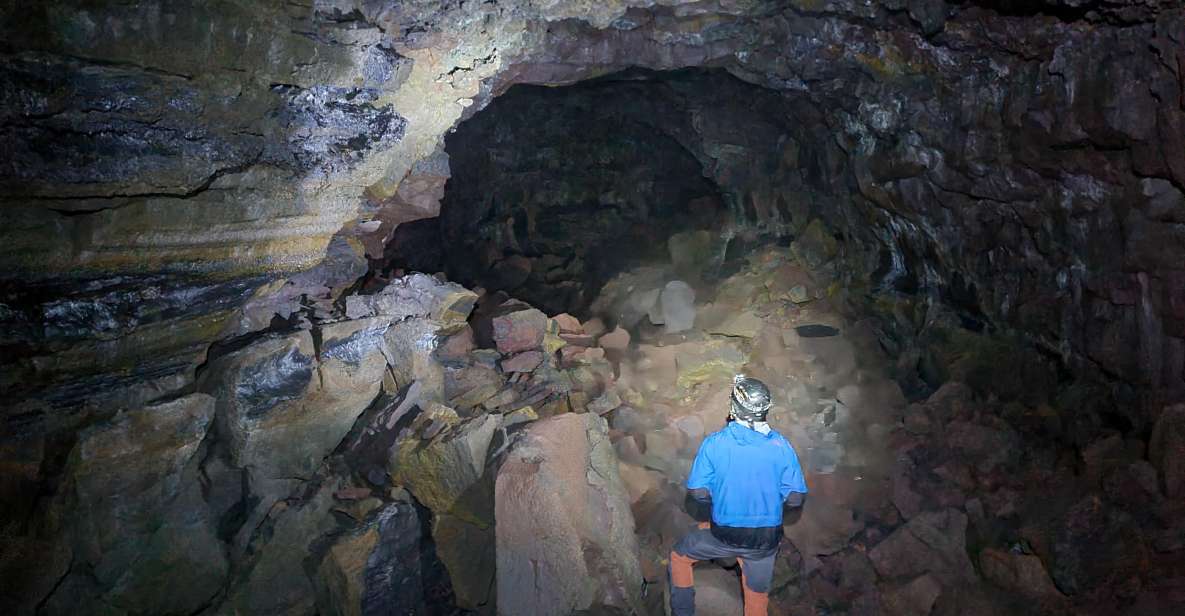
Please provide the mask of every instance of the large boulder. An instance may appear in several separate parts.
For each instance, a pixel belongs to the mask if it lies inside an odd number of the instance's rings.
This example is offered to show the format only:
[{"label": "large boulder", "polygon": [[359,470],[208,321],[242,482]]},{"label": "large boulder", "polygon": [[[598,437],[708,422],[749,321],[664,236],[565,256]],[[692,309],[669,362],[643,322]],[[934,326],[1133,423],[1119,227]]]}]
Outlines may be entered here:
[{"label": "large boulder", "polygon": [[955,588],[959,585],[975,579],[974,569],[966,551],[966,537],[967,519],[965,514],[958,510],[951,508],[940,511],[930,511],[919,513],[905,525],[899,528],[869,552],[869,557],[878,574],[884,579],[909,579],[928,573],[948,588]]},{"label": "large boulder", "polygon": [[189,614],[201,607],[220,591],[229,566],[202,498],[197,467],[201,446],[214,417],[214,399],[199,393],[123,413],[83,431],[66,464],[64,485],[54,505],[55,517],[67,524],[62,533],[72,552],[74,565],[69,575],[45,604],[47,613],[93,613],[103,604],[115,610],[137,613]]},{"label": "large boulder", "polygon": [[580,610],[616,610],[638,613],[642,577],[627,491],[620,477],[604,419],[592,414],[566,414],[531,424],[507,455],[496,479],[495,496],[498,613],[507,615],[564,616]]},{"label": "large boulder", "polygon": [[322,335],[322,361],[318,362],[311,333],[304,331],[285,336],[267,337],[247,347],[214,359],[201,380],[202,389],[217,397],[219,441],[226,445],[232,465],[247,469],[259,481],[309,476],[349,430],[358,416],[378,396],[386,366],[382,345],[386,325],[367,320],[326,329]]},{"label": "large boulder", "polygon": [[359,416],[379,395],[387,365],[386,356],[387,319],[377,318],[332,324],[321,331],[321,357],[318,361],[312,335],[307,331],[264,337],[247,346],[212,359],[200,379],[198,387],[216,397],[217,457],[232,469],[221,480],[238,486],[242,480],[237,471],[243,471],[246,481],[241,497],[246,513],[234,543],[236,553],[245,549],[252,533],[276,501],[289,495],[303,480],[309,478],[349,432]]}]

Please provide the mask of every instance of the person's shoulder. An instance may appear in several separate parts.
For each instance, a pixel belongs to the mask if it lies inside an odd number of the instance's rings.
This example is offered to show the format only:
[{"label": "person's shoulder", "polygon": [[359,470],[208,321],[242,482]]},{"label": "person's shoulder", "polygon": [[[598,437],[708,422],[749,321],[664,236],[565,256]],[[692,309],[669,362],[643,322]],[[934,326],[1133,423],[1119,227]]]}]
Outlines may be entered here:
[{"label": "person's shoulder", "polygon": [[789,440],[777,430],[771,430],[770,437],[770,441],[776,446],[780,448],[786,448],[792,451],[795,450]]},{"label": "person's shoulder", "polygon": [[707,445],[707,444],[716,442],[723,438],[728,427],[726,426],[720,429],[710,433],[704,437],[703,444]]}]

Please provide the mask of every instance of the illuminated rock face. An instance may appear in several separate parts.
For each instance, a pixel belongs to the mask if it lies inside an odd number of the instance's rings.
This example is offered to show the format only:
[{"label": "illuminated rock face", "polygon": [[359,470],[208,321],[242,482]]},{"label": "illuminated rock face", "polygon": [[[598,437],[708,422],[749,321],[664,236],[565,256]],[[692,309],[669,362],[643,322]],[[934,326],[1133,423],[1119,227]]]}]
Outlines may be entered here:
[{"label": "illuminated rock face", "polygon": [[[859,358],[829,342],[731,319],[741,297],[806,309],[830,297],[875,317],[876,340],[896,361],[891,373],[911,400],[894,444],[910,458],[892,463],[894,511],[913,521],[951,507],[964,509],[972,527],[999,528],[980,519],[1033,513],[1002,477],[1020,432],[1060,444],[1029,457],[1079,461],[1103,496],[1056,495],[1074,506],[1070,529],[1046,518],[1010,531],[1024,558],[991,557],[997,580],[1051,594],[1031,559],[1039,556],[1060,593],[1114,583],[1129,604],[1154,592],[1133,582],[1182,544],[1162,501],[1182,492],[1179,415],[1161,413],[1185,388],[1185,13],[1166,1],[1041,0],[1037,2],[670,0],[499,2],[316,0],[305,4],[190,0],[86,4],[50,1],[0,7],[0,137],[7,148],[0,169],[0,491],[0,531],[19,536],[25,559],[0,557],[0,568],[19,596],[3,595],[0,611],[68,613],[80,606],[127,613],[367,611],[367,571],[409,575],[440,603],[492,610],[492,576],[469,566],[458,543],[486,541],[474,561],[492,563],[488,463],[473,455],[458,511],[420,511],[391,494],[390,447],[449,435],[420,411],[446,407],[459,416],[506,413],[499,430],[602,402],[615,377],[633,377],[647,393],[680,394],[738,368],[740,348],[783,374],[800,367],[776,342],[842,367],[820,377],[837,390],[800,438],[811,442],[820,471],[856,456],[835,435],[868,427],[835,374],[853,374]],[[650,286],[652,272],[617,279],[604,250],[570,259],[564,237],[622,237],[640,218],[602,216],[585,206],[552,237],[539,205],[580,194],[580,186],[595,188],[595,205],[656,213],[630,241],[676,261],[679,280],[691,281],[765,238],[794,237],[788,253],[830,277],[828,286],[797,279],[736,282],[686,329],[728,339],[680,349],[730,351],[701,370],[651,338],[631,349],[663,286],[600,294],[603,280]],[[485,295],[490,314],[464,325],[479,294],[393,271],[390,258],[427,254],[453,276],[525,297],[548,314],[604,300],[608,330],[630,332],[620,347],[548,332],[515,357],[484,347],[507,297]],[[831,573],[868,569],[850,554],[859,503],[840,500],[803,519],[818,534],[801,557]],[[650,465],[629,472],[641,508],[657,469],[678,475],[693,440],[680,423],[622,439],[616,449]],[[928,571],[882,588],[888,611],[952,608],[940,592],[946,572]],[[453,539],[435,559],[424,536],[397,547],[424,559],[400,574],[373,540],[393,521]],[[588,174],[550,194],[527,176],[550,168]],[[523,151],[529,126],[583,153]],[[952,381],[1009,404],[980,409]],[[635,350],[651,361],[632,375],[613,372]],[[98,472],[86,460],[121,460],[125,444],[135,461]],[[482,441],[503,454],[507,435],[485,427]],[[1120,580],[1097,562],[1108,560],[1140,575]],[[823,399],[803,387],[782,392],[798,401]],[[569,86],[544,95],[514,85]],[[546,118],[544,97],[569,109]],[[1112,512],[1115,502],[1141,504],[1139,512]],[[595,122],[570,128],[576,109]],[[900,519],[877,517],[888,537]],[[506,219],[507,202],[531,214]]]}]

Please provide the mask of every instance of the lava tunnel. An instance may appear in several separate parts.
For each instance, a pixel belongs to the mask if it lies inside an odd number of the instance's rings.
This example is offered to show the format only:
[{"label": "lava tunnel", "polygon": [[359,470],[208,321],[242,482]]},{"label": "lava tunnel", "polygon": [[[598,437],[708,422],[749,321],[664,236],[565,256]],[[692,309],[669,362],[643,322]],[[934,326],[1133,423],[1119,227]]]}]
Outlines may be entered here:
[{"label": "lava tunnel", "polygon": [[39,615],[387,614],[524,616],[706,614],[1165,614],[1185,611],[1185,61],[1185,7],[1167,0],[707,0],[685,1],[371,0],[70,2],[0,3],[0,212],[0,613]]},{"label": "lava tunnel", "polygon": [[[594,296],[615,273],[643,263],[668,258],[668,242],[679,254],[720,248],[716,261],[721,261],[734,234],[755,235],[760,224],[770,238],[790,228],[790,215],[784,201],[764,217],[755,216],[750,191],[758,180],[765,185],[799,178],[800,169],[781,163],[793,118],[777,94],[741,81],[722,71],[689,70],[672,73],[629,71],[564,87],[515,86],[444,139],[452,175],[445,187],[439,216],[401,225],[386,246],[388,267],[420,271],[441,271],[463,284],[507,292],[552,314],[570,312],[584,317]],[[716,152],[727,147],[746,152],[743,161],[719,161]],[[684,276],[714,275],[710,263],[695,263]],[[718,235],[723,241],[705,241],[699,231]]]}]

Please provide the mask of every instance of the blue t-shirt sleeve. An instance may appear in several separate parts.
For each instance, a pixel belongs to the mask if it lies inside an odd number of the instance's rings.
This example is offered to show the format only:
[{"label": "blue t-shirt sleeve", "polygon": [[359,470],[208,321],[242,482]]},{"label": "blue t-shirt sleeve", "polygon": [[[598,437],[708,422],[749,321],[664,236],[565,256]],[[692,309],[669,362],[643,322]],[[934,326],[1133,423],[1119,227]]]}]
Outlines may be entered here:
[{"label": "blue t-shirt sleeve", "polygon": [[784,500],[791,492],[807,493],[808,491],[802,470],[795,452],[791,446],[787,443],[787,448],[789,457],[789,461],[782,474],[780,490],[781,496]]},{"label": "blue t-shirt sleeve", "polygon": [[709,441],[705,440],[701,445],[694,461],[686,483],[686,489],[696,489],[709,488],[714,478],[715,472],[709,454]]}]

